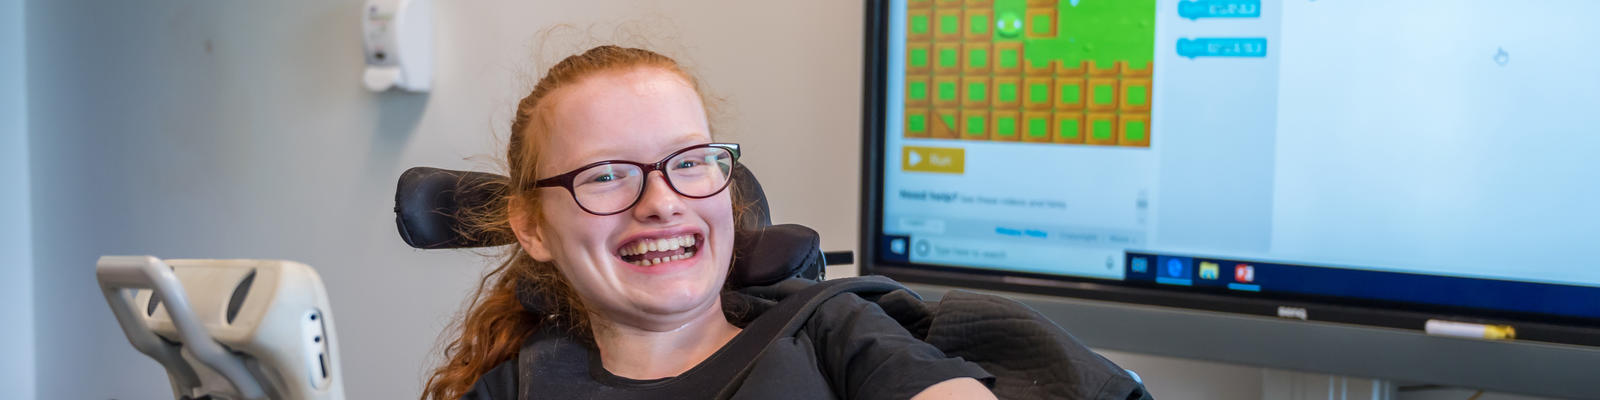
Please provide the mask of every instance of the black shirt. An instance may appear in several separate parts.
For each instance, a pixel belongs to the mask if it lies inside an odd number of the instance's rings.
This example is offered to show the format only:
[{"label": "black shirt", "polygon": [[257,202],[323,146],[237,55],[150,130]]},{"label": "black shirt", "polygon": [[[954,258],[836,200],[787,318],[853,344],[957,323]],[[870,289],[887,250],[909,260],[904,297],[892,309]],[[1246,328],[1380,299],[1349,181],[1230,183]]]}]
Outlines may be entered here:
[{"label": "black shirt", "polygon": [[[747,358],[728,353],[730,348],[753,348],[743,342],[771,340],[742,332],[720,350],[679,376],[652,380],[637,380],[614,376],[601,366],[597,350],[592,345],[547,331],[529,338],[536,341],[522,350],[537,358],[530,359],[531,371],[519,378],[517,358],[499,365],[481,377],[464,399],[512,400],[526,386],[530,398],[629,399],[707,399],[725,396],[736,399],[907,399],[934,384],[955,378],[972,377],[990,385],[995,378],[976,364],[944,355],[942,351],[916,338],[880,308],[852,293],[843,293],[824,300],[796,333],[767,343],[744,370]],[[776,313],[763,313],[772,303],[731,292],[724,297],[725,303],[744,304],[725,308],[748,309],[745,313],[732,312],[729,319],[742,327],[765,318],[790,318]],[[730,371],[746,370],[742,383],[730,387],[728,376]],[[739,317],[756,315],[755,319]]]}]

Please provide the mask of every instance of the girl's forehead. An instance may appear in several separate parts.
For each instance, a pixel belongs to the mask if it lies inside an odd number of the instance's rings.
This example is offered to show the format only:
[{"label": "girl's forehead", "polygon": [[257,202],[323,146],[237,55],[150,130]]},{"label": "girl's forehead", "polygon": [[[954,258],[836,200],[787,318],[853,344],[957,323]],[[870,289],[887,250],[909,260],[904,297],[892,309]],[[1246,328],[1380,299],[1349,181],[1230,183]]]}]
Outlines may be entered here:
[{"label": "girl's forehead", "polygon": [[[641,69],[619,71],[591,77],[553,93],[549,99],[553,101],[546,114],[548,130],[540,141],[544,148],[542,159],[553,169],[573,168],[589,162],[616,159],[650,161],[682,146],[710,141],[705,111],[695,90],[674,73],[657,68]],[[546,173],[561,173],[547,169]]]}]

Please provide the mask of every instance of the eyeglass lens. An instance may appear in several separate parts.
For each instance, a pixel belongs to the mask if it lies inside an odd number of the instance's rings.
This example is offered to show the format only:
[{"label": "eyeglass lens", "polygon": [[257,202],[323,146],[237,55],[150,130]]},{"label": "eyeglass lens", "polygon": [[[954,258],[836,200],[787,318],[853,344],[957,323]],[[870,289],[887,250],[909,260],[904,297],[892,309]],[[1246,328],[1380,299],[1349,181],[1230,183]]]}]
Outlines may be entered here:
[{"label": "eyeglass lens", "polygon": [[[631,206],[642,194],[647,179],[639,166],[620,163],[609,163],[592,167],[579,172],[573,179],[573,194],[579,205],[593,213],[606,214],[618,212]],[[733,156],[730,150],[714,147],[692,149],[675,155],[663,165],[669,185],[677,192],[685,197],[700,198],[714,195],[725,187],[731,176]]]}]

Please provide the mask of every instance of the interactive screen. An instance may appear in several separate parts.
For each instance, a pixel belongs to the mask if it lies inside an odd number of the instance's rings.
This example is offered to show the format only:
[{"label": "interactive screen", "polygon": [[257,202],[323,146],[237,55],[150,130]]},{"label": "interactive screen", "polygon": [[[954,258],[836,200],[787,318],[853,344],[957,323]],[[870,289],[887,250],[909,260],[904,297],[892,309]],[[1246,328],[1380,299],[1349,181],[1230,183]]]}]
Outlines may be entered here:
[{"label": "interactive screen", "polygon": [[890,2],[884,59],[878,181],[873,254],[876,263],[928,270],[1084,282],[1241,296],[1301,295],[1367,304],[1399,304],[1591,323],[1600,320],[1600,81],[1599,2],[1584,0],[1515,2],[1461,1],[1190,0],[904,0]]}]

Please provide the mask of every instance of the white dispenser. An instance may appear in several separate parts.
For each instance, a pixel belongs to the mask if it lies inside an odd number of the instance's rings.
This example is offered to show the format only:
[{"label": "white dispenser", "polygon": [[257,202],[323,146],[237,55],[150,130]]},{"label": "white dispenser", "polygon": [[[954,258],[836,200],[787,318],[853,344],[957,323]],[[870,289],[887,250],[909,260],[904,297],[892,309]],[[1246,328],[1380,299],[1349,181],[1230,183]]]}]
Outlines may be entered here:
[{"label": "white dispenser", "polygon": [[378,93],[393,88],[414,92],[426,92],[431,88],[433,51],[432,0],[368,0],[364,8],[362,23],[366,66],[363,78],[365,87]]}]

